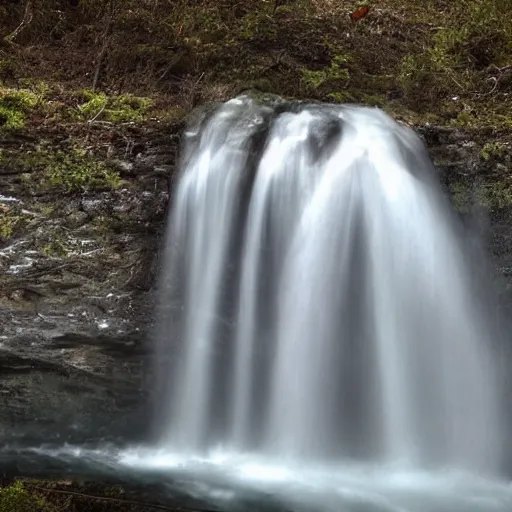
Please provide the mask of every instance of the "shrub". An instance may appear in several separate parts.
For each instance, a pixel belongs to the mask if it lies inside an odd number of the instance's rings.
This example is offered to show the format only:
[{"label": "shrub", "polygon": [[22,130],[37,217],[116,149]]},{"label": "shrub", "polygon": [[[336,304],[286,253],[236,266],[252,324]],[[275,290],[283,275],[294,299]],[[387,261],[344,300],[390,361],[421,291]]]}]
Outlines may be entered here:
[{"label": "shrub", "polygon": [[17,481],[9,487],[0,488],[0,512],[50,512],[55,509],[48,504],[44,498],[32,494],[28,492],[20,481]]}]

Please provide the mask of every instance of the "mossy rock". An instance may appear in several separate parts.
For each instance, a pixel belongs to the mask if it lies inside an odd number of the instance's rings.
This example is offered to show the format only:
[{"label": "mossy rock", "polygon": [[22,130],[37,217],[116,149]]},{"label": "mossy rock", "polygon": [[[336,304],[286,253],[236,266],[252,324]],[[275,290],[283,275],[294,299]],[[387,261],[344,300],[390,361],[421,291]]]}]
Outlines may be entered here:
[{"label": "mossy rock", "polygon": [[84,192],[94,190],[113,190],[119,188],[123,182],[118,172],[107,163],[91,154],[77,143],[68,146],[64,146],[54,149],[42,144],[34,148],[29,148],[22,150],[4,150],[0,152],[0,165],[20,172],[21,180],[29,192],[38,191],[60,191],[66,193]]}]

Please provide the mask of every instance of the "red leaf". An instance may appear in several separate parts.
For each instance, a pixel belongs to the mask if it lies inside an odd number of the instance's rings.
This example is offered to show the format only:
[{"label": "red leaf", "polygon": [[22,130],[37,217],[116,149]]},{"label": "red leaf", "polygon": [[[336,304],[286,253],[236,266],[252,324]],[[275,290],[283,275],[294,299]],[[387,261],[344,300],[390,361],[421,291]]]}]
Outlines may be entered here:
[{"label": "red leaf", "polygon": [[360,8],[354,12],[350,14],[351,19],[355,22],[360,20],[366,16],[369,12],[370,8],[367,6],[365,6]]}]

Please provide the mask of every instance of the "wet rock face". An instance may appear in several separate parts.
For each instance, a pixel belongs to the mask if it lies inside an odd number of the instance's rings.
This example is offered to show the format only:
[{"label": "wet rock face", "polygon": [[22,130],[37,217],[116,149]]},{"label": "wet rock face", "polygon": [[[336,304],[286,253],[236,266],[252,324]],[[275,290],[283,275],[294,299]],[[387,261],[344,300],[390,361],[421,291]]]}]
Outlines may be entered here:
[{"label": "wet rock face", "polygon": [[[0,258],[0,443],[83,442],[141,440],[147,434],[151,405],[151,345],[149,337],[154,306],[154,291],[170,190],[174,178],[181,126],[151,129],[129,129],[119,133],[102,132],[86,135],[82,141],[120,177],[115,188],[108,183],[71,192],[39,186],[38,176],[53,168],[46,162],[43,170],[32,156],[45,148],[69,150],[66,141],[71,135],[39,133],[35,135],[0,139]],[[487,154],[483,151],[487,143],[511,144],[510,136],[427,127],[420,130],[455,206],[472,226],[479,225],[496,264],[502,301],[512,312],[512,191],[509,198],[506,177],[511,170],[510,152],[502,151],[503,146],[491,146]],[[475,190],[487,189],[484,206],[472,208]],[[22,161],[5,158],[6,151],[31,156]],[[81,168],[74,159],[69,165],[79,173]]]},{"label": "wet rock face", "polygon": [[[122,181],[116,188],[106,186],[71,192],[33,187],[34,177],[41,169],[17,165],[21,160],[0,159],[0,232],[0,411],[0,442],[76,442],[144,437],[150,404],[147,393],[150,370],[147,339],[151,324],[153,296],[151,292],[155,279],[178,143],[178,129],[165,132],[134,132],[120,136],[97,151]],[[38,138],[20,137],[17,142],[12,136],[8,141],[0,141],[0,148],[23,149],[25,155],[37,154]],[[48,139],[48,146],[62,147],[62,138]],[[27,187],[27,174],[32,181]]]},{"label": "wet rock face", "polygon": [[496,284],[502,305],[507,311],[507,316],[512,317],[512,182],[509,177],[512,170],[512,132],[505,133],[495,132],[491,129],[467,131],[452,128],[424,127],[418,130],[427,145],[431,156],[438,170],[443,183],[455,209],[460,213],[472,236],[476,235],[489,256],[495,270]]}]

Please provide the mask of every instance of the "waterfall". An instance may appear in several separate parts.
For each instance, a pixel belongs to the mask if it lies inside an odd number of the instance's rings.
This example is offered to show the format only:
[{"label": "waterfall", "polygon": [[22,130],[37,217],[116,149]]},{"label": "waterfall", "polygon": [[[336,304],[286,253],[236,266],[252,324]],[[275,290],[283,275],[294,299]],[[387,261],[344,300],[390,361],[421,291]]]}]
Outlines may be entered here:
[{"label": "waterfall", "polygon": [[202,116],[185,134],[181,174],[173,197],[161,281],[157,352],[159,446],[175,453],[205,454],[219,446],[227,451],[298,463],[359,461],[419,468],[453,467],[492,472],[497,469],[502,442],[491,339],[494,331],[482,305],[475,266],[423,145],[413,131],[398,124],[378,109],[348,106],[289,104],[262,105],[243,95]]}]

